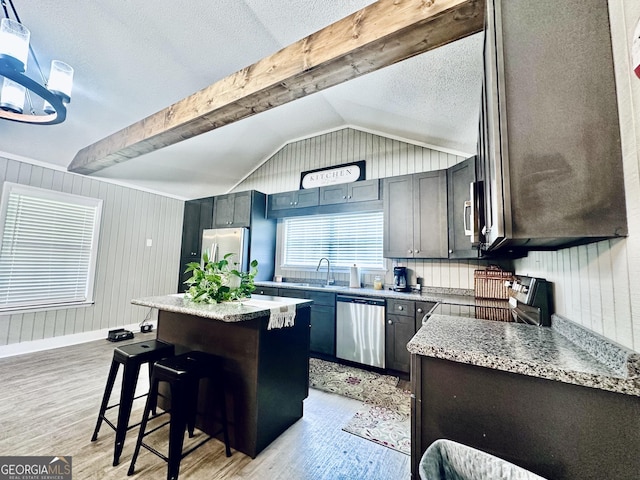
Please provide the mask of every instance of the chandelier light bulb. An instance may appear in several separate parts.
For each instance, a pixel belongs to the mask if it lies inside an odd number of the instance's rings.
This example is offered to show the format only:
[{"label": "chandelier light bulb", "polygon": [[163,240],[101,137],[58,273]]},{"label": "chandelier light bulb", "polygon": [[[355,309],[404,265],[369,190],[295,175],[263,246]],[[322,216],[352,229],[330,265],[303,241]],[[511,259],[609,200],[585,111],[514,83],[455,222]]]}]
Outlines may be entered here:
[{"label": "chandelier light bulb", "polygon": [[25,87],[5,77],[0,92],[0,107],[1,109],[16,113],[22,113],[24,108],[25,96]]},{"label": "chandelier light bulb", "polygon": [[[49,78],[47,85],[48,90],[62,98],[64,103],[69,103],[73,81],[73,75],[74,71],[72,67],[62,61],[56,60],[52,60]],[[50,103],[45,101],[43,109],[45,113],[50,114],[55,113],[55,110]]]},{"label": "chandelier light bulb", "polygon": [[26,67],[29,49],[30,31],[20,23],[16,21],[7,18],[3,18],[0,22],[0,57],[9,57],[13,60],[14,68],[20,72],[24,72]]},{"label": "chandelier light bulb", "polygon": [[62,61],[56,60],[52,60],[51,65],[50,74],[48,84],[48,89],[54,93],[66,97],[65,101],[68,102],[70,98],[73,81],[73,77],[74,71],[72,67]]}]

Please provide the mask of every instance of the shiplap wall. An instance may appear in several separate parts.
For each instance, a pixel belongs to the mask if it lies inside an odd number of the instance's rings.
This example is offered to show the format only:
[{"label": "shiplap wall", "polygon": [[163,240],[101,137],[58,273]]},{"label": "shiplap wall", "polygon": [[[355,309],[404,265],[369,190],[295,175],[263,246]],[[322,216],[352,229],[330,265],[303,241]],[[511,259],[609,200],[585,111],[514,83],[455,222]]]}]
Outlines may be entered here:
[{"label": "shiplap wall", "polygon": [[554,283],[555,306],[558,313],[636,351],[640,351],[640,186],[638,141],[640,137],[640,80],[632,72],[630,47],[636,23],[640,17],[640,2],[633,0],[610,0],[609,5],[621,130],[629,236],[624,239],[614,240],[552,252],[534,252],[515,263],[516,272],[542,276]]},{"label": "shiplap wall", "polygon": [[[366,160],[366,178],[371,179],[416,173],[447,168],[465,159],[466,157],[406,143],[401,141],[351,128],[344,129],[293,142],[282,148],[234,189],[238,191],[255,189],[269,194],[299,189],[300,172],[362,160]],[[473,271],[485,262],[480,261],[414,260],[399,262],[387,260],[385,279],[386,285],[392,285],[393,279],[392,267],[396,265],[407,266],[411,275],[410,283],[415,285],[417,276],[424,278],[424,285],[465,289],[473,289]],[[313,280],[325,278],[326,272],[282,270],[276,264],[276,273],[288,277]],[[363,274],[363,282],[372,285],[374,276],[377,272]],[[348,274],[337,272],[334,276],[337,281],[348,282]],[[280,247],[281,235],[278,233],[278,251]]]},{"label": "shiplap wall", "polygon": [[[130,305],[131,298],[176,292],[178,273],[182,223],[183,201],[120,186],[83,176],[34,165],[0,156],[0,180],[102,199],[103,206],[96,271],[94,295],[95,304],[88,307],[42,311],[22,314],[0,315],[0,346],[116,327],[140,322],[148,313],[148,309]],[[152,247],[146,247],[146,239],[152,239]]]}]

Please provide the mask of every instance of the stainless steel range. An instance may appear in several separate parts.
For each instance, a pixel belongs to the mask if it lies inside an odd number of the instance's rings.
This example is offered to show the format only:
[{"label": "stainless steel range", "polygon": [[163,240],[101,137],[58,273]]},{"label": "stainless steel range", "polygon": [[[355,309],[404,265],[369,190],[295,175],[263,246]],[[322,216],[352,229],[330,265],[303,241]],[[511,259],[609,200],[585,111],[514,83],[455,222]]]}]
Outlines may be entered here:
[{"label": "stainless steel range", "polygon": [[424,317],[423,324],[429,315],[436,314],[459,316],[490,320],[522,323],[541,326],[550,326],[550,320],[553,309],[551,283],[541,278],[515,275],[513,279],[508,281],[509,291],[509,300],[499,300],[476,299],[465,305],[461,304],[443,302],[439,303]]}]

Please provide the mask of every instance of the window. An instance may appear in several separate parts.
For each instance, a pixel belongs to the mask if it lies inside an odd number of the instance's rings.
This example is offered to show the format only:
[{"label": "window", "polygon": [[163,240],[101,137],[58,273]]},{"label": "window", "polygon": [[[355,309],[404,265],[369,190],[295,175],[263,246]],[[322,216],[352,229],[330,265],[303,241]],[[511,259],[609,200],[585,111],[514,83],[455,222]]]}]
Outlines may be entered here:
[{"label": "window", "polygon": [[95,270],[102,200],[5,182],[0,207],[0,311],[22,310],[90,303],[93,298],[93,282]]},{"label": "window", "polygon": [[383,250],[383,212],[368,212],[364,213],[335,214],[286,218],[284,222],[284,237],[283,268],[316,268],[320,258],[325,257],[329,259],[332,267],[349,267],[355,264],[360,268],[379,269],[384,269]]}]

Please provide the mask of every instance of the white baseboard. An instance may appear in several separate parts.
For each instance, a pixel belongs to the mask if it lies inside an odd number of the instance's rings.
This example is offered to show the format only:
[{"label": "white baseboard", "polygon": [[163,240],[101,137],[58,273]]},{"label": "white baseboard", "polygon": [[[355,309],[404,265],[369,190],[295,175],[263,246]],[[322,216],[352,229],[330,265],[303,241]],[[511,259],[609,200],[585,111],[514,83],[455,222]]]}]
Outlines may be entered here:
[{"label": "white baseboard", "polygon": [[[114,328],[109,328],[100,330],[50,338],[7,345],[0,347],[0,358],[9,357],[29,353],[64,347],[92,341],[107,339],[108,331]],[[126,325],[122,327],[136,333],[140,333],[140,326],[138,322],[134,324]],[[157,327],[156,321],[149,321],[153,326],[154,333]]]}]

